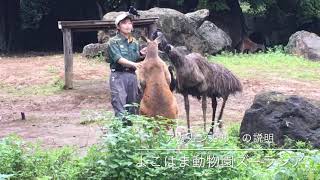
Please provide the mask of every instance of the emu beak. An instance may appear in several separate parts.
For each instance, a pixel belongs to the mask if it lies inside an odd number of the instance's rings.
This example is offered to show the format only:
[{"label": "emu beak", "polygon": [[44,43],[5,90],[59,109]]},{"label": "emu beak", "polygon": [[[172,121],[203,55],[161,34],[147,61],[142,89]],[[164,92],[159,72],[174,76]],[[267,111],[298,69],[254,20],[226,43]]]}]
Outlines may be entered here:
[{"label": "emu beak", "polygon": [[170,44],[167,44],[164,49],[165,52],[168,53],[175,47]]}]

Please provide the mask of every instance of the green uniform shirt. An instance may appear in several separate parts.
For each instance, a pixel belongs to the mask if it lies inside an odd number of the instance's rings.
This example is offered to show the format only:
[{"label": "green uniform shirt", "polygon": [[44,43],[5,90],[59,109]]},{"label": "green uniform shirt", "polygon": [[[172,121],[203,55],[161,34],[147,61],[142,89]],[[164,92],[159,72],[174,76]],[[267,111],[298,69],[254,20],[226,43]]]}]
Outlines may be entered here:
[{"label": "green uniform shirt", "polygon": [[127,38],[120,33],[117,34],[117,35],[109,39],[108,44],[108,48],[107,50],[109,58],[110,66],[111,69],[115,69],[122,68],[122,67],[118,62],[118,60],[122,57],[130,61],[137,62],[140,58],[140,54],[139,52],[140,50],[138,42],[133,37],[133,41],[129,42]]}]

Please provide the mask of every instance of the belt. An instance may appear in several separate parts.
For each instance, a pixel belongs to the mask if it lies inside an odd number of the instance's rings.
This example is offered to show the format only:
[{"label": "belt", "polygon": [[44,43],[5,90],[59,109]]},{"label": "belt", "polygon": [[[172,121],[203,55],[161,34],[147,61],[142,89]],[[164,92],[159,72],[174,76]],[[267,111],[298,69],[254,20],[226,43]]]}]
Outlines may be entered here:
[{"label": "belt", "polygon": [[122,68],[116,69],[112,68],[111,71],[114,72],[124,72],[135,73],[135,70],[131,68]]}]

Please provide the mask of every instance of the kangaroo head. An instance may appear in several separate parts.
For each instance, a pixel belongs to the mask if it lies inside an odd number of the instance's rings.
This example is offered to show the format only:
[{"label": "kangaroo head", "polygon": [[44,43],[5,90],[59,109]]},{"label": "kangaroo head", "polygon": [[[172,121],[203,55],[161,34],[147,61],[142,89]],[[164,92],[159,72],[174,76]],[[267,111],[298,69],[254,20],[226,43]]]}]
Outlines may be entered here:
[{"label": "kangaroo head", "polygon": [[158,46],[160,42],[160,38],[157,38],[154,40],[153,41],[144,36],[141,36],[141,39],[145,41],[146,43],[147,41],[147,57],[157,57],[158,55]]}]

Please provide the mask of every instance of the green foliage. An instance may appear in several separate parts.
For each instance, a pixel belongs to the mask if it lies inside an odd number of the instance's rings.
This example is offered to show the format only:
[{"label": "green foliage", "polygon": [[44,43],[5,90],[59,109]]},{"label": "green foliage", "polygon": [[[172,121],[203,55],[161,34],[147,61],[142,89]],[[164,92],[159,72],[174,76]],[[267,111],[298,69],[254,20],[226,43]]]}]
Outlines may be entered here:
[{"label": "green foliage", "polygon": [[299,1],[297,8],[297,13],[298,23],[300,24],[307,23],[313,20],[314,19],[320,19],[320,1],[318,0],[302,0],[304,1]]},{"label": "green foliage", "polygon": [[112,11],[118,8],[121,4],[122,2],[123,4],[122,0],[97,0],[97,2],[99,2],[105,10],[110,11]]},{"label": "green foliage", "polygon": [[6,138],[5,138],[0,141],[0,173],[3,178],[6,176],[11,176],[10,179],[33,179],[36,177],[40,179],[72,179],[76,174],[78,172],[76,162],[75,154],[73,149],[65,147],[65,148],[54,150],[44,150],[39,147],[39,145],[32,145],[24,143],[21,139],[15,136],[11,136]]},{"label": "green foliage", "polygon": [[254,10],[255,9],[256,9],[262,6],[266,7],[267,5],[267,7],[271,6],[271,5],[276,3],[276,0],[246,0],[242,2],[248,2]]},{"label": "green foliage", "polygon": [[251,4],[248,2],[241,2],[240,5],[241,8],[243,13],[245,13],[253,15],[261,15],[265,14],[267,9],[266,4],[262,3],[262,4],[251,3]]},{"label": "green foliage", "polygon": [[[320,1],[318,0],[302,0],[298,1],[295,1],[296,3],[293,14],[295,12],[298,25],[311,22],[315,19],[319,19],[320,17]],[[278,5],[279,1],[273,0],[244,0],[246,1],[241,1],[241,5],[243,12],[247,12],[246,13],[258,15],[259,14],[265,14],[266,12],[267,11],[272,9],[272,7],[277,7],[279,8],[275,8],[280,10]],[[285,9],[282,9],[281,13],[285,13]],[[291,1],[287,0],[288,4]],[[271,13],[276,13],[272,11]]]},{"label": "green foliage", "polygon": [[103,51],[99,51],[98,53],[94,58],[98,60],[96,61],[105,62],[105,56]]},{"label": "green foliage", "polygon": [[38,29],[40,25],[39,23],[43,18],[46,15],[50,12],[52,1],[48,0],[21,0],[20,3],[20,8],[22,23],[22,29]]},{"label": "green foliage", "polygon": [[[233,126],[228,129],[228,136],[224,139],[206,139],[200,142],[194,139],[190,141],[186,142],[178,137],[171,137],[159,124],[148,119],[137,116],[133,116],[129,118],[136,124],[132,127],[122,128],[122,124],[116,121],[109,126],[109,130],[102,144],[93,147],[85,158],[83,169],[80,175],[81,179],[174,179],[212,179],[213,176],[217,179],[274,179],[278,178],[287,179],[291,178],[302,179],[309,176],[309,179],[316,179],[320,177],[318,164],[320,152],[316,150],[306,150],[302,152],[284,151],[279,151],[270,149],[262,150],[262,146],[258,144],[241,144],[238,137],[239,133],[239,124]],[[166,166],[163,160],[167,157],[173,157],[178,161],[184,158],[194,161],[195,157],[208,157],[209,155],[219,157],[234,157],[234,167],[195,167],[191,166],[185,167],[174,167]],[[146,166],[140,168],[138,165],[141,161],[141,156]],[[311,173],[305,167],[315,168]],[[157,167],[152,166],[152,162],[161,165]],[[201,134],[200,137],[205,137],[205,134]],[[155,133],[154,128],[159,130]]]},{"label": "green foliage", "polygon": [[208,9],[214,11],[219,11],[230,10],[230,9],[226,3],[225,0],[217,0],[211,1],[213,0],[199,0],[198,7],[196,8],[201,9]]},{"label": "green foliage", "polygon": [[[93,179],[127,179],[125,178],[134,179],[166,179],[170,178],[179,179],[181,178],[196,179],[210,178],[210,176],[214,175],[222,177],[227,174],[231,176],[237,177],[236,168],[226,168],[208,169],[201,167],[187,167],[183,168],[177,167],[166,167],[163,161],[166,157],[174,157],[176,160],[185,157],[191,160],[194,155],[202,156],[204,157],[209,154],[216,154],[225,155],[230,153],[226,152],[195,151],[189,150],[175,151],[172,149],[200,149],[205,147],[208,148],[221,148],[223,147],[236,148],[233,142],[226,143],[222,140],[214,140],[216,144],[208,144],[209,140],[206,142],[200,143],[193,141],[186,143],[178,138],[174,138],[168,134],[161,123],[157,123],[153,120],[137,116],[131,116],[129,119],[133,121],[135,125],[132,127],[122,128],[122,124],[116,121],[110,125],[108,133],[105,138],[103,144],[94,148],[90,151],[85,159],[85,164],[87,164],[82,171],[81,177],[90,177]],[[138,165],[141,160],[141,156],[146,167],[139,167]],[[153,167],[150,162],[154,161],[161,166],[157,167]],[[157,156],[157,160],[153,158]],[[155,133],[155,128],[158,131]]]},{"label": "green foliage", "polygon": [[[229,127],[227,136],[223,139],[219,138],[209,137],[205,134],[199,134],[188,141],[186,136],[172,137],[164,127],[165,121],[158,121],[140,116],[127,116],[135,125],[127,127],[123,127],[121,122],[115,118],[107,127],[107,132],[100,143],[92,146],[84,157],[78,159],[76,153],[70,148],[65,148],[54,150],[44,150],[35,145],[31,146],[24,143],[16,137],[3,138],[0,142],[0,177],[5,178],[11,176],[10,179],[183,179],[236,179],[320,179],[320,152],[311,148],[296,151],[281,149],[264,148],[258,144],[244,144],[239,141],[239,124]],[[215,157],[219,165],[208,166],[208,157]],[[203,158],[205,166],[194,166],[197,158]],[[187,166],[181,166],[182,159],[188,159]],[[233,165],[223,166],[222,162],[227,162],[232,160]],[[167,164],[172,156],[175,166]],[[309,147],[300,142],[296,145],[304,148]],[[144,166],[140,166],[142,161]],[[231,157],[228,159],[222,158]]]},{"label": "green foliage", "polygon": [[312,145],[308,142],[298,141],[296,141],[288,137],[285,137],[284,142],[284,143],[283,147],[285,148],[289,148],[304,149],[312,149]]},{"label": "green foliage", "polygon": [[184,0],[176,0],[177,2],[177,6],[181,6],[185,3]]}]

